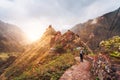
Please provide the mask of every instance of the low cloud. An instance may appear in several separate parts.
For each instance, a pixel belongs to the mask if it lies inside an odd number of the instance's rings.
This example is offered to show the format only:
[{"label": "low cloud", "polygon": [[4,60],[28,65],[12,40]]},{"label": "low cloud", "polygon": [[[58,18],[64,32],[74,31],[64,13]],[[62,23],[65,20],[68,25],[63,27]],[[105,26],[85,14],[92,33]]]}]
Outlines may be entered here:
[{"label": "low cloud", "polygon": [[[120,4],[120,0],[0,0],[0,19],[7,22],[14,24],[19,25],[20,28],[24,30],[27,34],[32,34],[41,35],[44,31],[46,27],[50,24],[53,24],[55,28],[56,29],[58,30],[71,28],[73,26],[79,23],[87,21],[89,19],[91,19],[114,10],[118,8]],[[33,29],[33,33],[32,32]]]}]

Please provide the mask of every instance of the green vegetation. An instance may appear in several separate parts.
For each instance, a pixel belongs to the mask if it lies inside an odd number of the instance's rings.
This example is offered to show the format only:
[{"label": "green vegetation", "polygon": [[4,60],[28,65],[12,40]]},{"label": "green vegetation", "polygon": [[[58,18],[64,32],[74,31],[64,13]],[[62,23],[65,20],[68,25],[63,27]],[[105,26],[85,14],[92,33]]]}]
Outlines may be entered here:
[{"label": "green vegetation", "polygon": [[9,57],[9,55],[5,53],[0,53],[0,61],[6,61]]},{"label": "green vegetation", "polygon": [[55,47],[56,52],[60,53],[64,52],[63,46],[61,44],[57,44]]},{"label": "green vegetation", "polygon": [[0,61],[6,61],[10,56],[14,56],[16,57],[21,54],[19,52],[15,52],[7,53],[2,52],[1,54],[0,52]]},{"label": "green vegetation", "polygon": [[113,51],[110,55],[110,56],[118,58],[120,58],[120,52],[116,51]]},{"label": "green vegetation", "polygon": [[5,70],[7,68],[13,63],[18,55],[18,53],[2,53],[4,52],[0,53],[0,74],[2,74]]},{"label": "green vegetation", "polygon": [[101,41],[100,46],[103,52],[104,51],[110,53],[110,56],[115,57],[116,57],[120,58],[120,37],[118,36],[114,36],[114,37],[110,39],[105,41]]},{"label": "green vegetation", "polygon": [[16,80],[39,80],[37,79],[46,80],[58,80],[62,74],[63,74],[65,70],[72,66],[75,62],[74,57],[71,53],[64,53],[66,54],[62,54],[57,56],[50,56],[52,55],[47,56],[43,62],[43,64],[38,66],[34,66],[36,65],[29,67],[31,68],[29,68],[19,76],[13,79]]}]

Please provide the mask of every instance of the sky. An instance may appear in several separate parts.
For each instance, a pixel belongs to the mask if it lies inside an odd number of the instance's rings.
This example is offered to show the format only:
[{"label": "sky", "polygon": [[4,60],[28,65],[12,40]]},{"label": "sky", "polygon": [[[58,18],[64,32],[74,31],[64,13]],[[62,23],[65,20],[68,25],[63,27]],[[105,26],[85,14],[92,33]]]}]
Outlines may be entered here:
[{"label": "sky", "polygon": [[104,14],[115,10],[119,8],[120,6],[120,0],[0,0],[0,20],[4,21],[5,22],[17,25],[19,27],[27,34],[31,41],[33,41],[41,37],[41,36],[45,30],[48,26],[48,25],[52,25],[56,30],[64,30],[69,29],[76,25],[77,24],[82,23],[90,19],[91,19],[95,18]]}]

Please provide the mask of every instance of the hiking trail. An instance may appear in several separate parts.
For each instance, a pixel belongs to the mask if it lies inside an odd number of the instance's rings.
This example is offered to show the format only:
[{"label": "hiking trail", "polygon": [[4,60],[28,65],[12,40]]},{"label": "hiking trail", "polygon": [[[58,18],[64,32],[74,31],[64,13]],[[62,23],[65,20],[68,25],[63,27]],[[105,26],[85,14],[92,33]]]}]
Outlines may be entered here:
[{"label": "hiking trail", "polygon": [[90,62],[86,60],[83,60],[83,62],[80,62],[80,58],[79,57],[75,57],[75,59],[77,62],[78,63],[74,65],[70,68],[64,72],[64,73],[59,80],[91,80],[90,69]]}]

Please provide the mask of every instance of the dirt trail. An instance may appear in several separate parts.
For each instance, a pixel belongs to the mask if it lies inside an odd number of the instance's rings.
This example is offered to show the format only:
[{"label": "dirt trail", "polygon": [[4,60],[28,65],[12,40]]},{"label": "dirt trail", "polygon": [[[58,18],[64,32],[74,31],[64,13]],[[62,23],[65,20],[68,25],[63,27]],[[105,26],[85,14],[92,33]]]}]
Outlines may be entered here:
[{"label": "dirt trail", "polygon": [[82,62],[81,63],[79,57],[76,57],[75,60],[77,60],[77,63],[78,64],[74,65],[66,71],[65,72],[61,77],[59,80],[92,80],[89,78],[91,78],[90,74],[89,70],[90,72],[89,68],[90,70],[90,63],[86,60],[85,60]]}]

